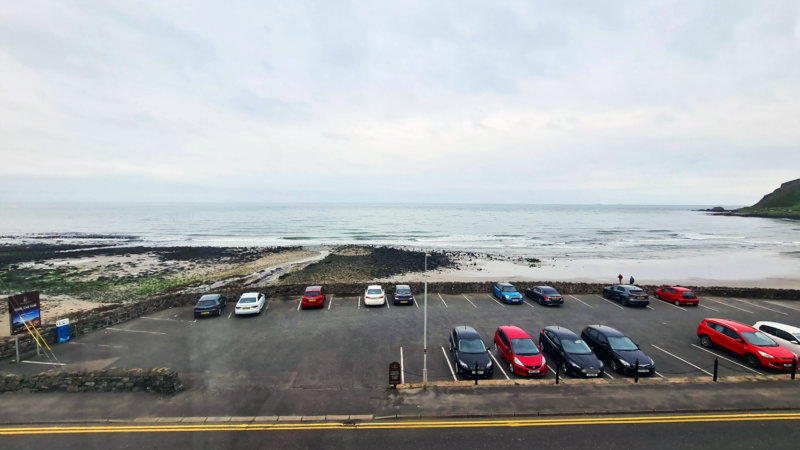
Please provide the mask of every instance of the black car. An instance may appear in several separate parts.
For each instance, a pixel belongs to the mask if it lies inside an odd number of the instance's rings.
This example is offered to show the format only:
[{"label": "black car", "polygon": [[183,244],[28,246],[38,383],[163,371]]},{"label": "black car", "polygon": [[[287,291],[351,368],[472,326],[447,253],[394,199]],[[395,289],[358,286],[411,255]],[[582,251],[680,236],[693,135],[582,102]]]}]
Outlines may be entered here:
[{"label": "black car", "polygon": [[456,372],[470,378],[491,378],[493,374],[493,365],[492,360],[482,338],[474,328],[466,326],[458,326],[450,333],[449,346],[452,353],[455,359]]},{"label": "black car", "polygon": [[605,287],[603,290],[603,297],[607,299],[617,300],[624,306],[645,306],[649,305],[649,296],[645,291],[638,287],[633,285],[617,285],[615,286]]},{"label": "black car", "polygon": [[394,291],[394,305],[406,304],[410,304],[409,305],[414,303],[414,299],[412,291],[409,285],[396,285]]},{"label": "black car", "polygon": [[526,297],[538,302],[541,305],[563,305],[564,301],[563,296],[557,292],[554,288],[547,286],[538,286],[531,288],[527,288],[525,292]]},{"label": "black car", "polygon": [[602,376],[604,369],[604,364],[596,356],[588,345],[577,335],[568,329],[556,326],[550,326],[541,331],[539,342],[541,350],[551,354],[559,364],[561,372],[569,375],[593,378]]},{"label": "black car", "polygon": [[208,294],[202,296],[199,300],[194,309],[194,317],[197,318],[212,315],[220,316],[227,303],[227,299],[223,295],[217,294]]},{"label": "black car", "polygon": [[581,336],[600,359],[609,363],[611,369],[616,372],[628,375],[636,375],[638,362],[638,375],[654,375],[656,368],[653,360],[640,350],[639,346],[618,330],[602,325],[590,325],[582,331]]}]

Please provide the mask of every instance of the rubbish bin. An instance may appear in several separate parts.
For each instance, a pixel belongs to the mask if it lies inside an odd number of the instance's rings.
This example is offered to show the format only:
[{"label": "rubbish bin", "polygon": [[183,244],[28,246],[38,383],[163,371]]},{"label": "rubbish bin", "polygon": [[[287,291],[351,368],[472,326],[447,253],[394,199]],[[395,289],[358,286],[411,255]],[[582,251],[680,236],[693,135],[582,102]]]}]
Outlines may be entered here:
[{"label": "rubbish bin", "polygon": [[64,343],[70,340],[70,336],[69,319],[63,319],[56,322],[56,336],[59,343]]}]

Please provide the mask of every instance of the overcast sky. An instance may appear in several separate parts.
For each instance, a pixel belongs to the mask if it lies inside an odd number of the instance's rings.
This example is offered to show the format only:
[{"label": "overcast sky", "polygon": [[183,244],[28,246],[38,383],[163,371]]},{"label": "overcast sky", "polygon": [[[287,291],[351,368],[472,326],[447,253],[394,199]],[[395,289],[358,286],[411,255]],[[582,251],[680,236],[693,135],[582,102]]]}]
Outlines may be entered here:
[{"label": "overcast sky", "polygon": [[800,3],[796,1],[563,1],[277,2],[231,1],[25,1],[3,3],[0,19],[0,201],[500,202],[519,203],[752,204],[785,181],[800,177]]}]

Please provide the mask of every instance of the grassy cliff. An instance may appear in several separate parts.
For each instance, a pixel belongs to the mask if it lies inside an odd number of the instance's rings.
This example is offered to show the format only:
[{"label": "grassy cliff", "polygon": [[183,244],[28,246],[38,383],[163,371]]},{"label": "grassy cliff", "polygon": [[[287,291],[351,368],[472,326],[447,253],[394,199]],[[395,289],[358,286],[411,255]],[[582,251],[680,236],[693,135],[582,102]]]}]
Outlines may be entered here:
[{"label": "grassy cliff", "polygon": [[750,207],[742,208],[736,211],[737,215],[765,217],[780,217],[800,219],[800,179],[796,179],[782,184],[780,187],[771,193],[766,195],[757,203]]}]

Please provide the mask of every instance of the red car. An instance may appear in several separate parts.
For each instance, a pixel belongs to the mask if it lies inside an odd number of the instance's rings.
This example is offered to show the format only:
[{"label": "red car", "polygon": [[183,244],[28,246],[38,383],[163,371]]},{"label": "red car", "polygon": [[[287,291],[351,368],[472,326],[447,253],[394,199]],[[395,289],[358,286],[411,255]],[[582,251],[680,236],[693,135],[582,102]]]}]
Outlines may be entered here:
[{"label": "red car", "polygon": [[758,368],[763,366],[778,370],[791,370],[793,364],[797,367],[797,362],[795,354],[777,344],[765,334],[751,326],[730,320],[720,319],[707,319],[699,324],[697,334],[703,347],[709,348],[716,345],[742,356],[750,367]]},{"label": "red car", "polygon": [[655,292],[655,298],[672,303],[673,303],[677,306],[686,306],[684,305],[696,306],[699,304],[699,300],[695,293],[689,289],[681,287],[664,287]]},{"label": "red car", "polygon": [[527,376],[545,376],[548,371],[547,363],[545,357],[528,334],[521,329],[515,326],[502,326],[497,329],[494,338],[495,347],[508,365],[508,368],[511,373]]},{"label": "red car", "polygon": [[326,298],[326,294],[325,289],[321,286],[311,286],[306,288],[304,295],[301,302],[301,306],[304,310],[307,307],[324,307],[324,303]]}]

